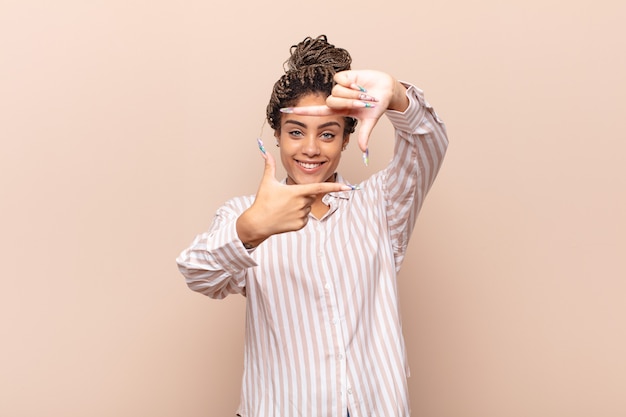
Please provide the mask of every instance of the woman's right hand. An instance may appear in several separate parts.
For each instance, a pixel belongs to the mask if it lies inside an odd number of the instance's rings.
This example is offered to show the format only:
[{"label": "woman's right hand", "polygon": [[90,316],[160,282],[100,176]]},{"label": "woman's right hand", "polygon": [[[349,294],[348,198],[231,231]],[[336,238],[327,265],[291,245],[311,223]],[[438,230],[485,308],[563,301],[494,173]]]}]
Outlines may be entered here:
[{"label": "woman's right hand", "polygon": [[254,203],[238,217],[236,226],[238,235],[242,242],[255,247],[272,235],[302,229],[307,223],[309,214],[313,203],[319,195],[333,192],[353,190],[352,188],[344,184],[332,182],[305,184],[287,185],[280,182],[275,178],[276,164],[274,158],[270,153],[262,153],[265,160],[265,167],[263,175]]}]

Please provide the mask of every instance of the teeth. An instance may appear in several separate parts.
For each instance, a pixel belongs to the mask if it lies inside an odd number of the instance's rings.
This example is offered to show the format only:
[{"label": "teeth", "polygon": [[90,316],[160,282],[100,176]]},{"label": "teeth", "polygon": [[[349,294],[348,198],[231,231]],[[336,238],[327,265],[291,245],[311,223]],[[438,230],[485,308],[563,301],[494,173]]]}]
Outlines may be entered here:
[{"label": "teeth", "polygon": [[313,169],[321,165],[320,163],[312,163],[298,162],[301,166],[307,169]]}]

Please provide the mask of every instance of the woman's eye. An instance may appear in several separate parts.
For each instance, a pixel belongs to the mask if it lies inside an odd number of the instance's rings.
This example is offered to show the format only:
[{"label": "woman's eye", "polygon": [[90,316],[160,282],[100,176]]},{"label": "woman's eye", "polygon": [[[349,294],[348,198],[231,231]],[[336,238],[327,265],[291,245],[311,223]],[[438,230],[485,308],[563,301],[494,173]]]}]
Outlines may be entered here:
[{"label": "woman's eye", "polygon": [[334,133],[326,132],[321,135],[323,139],[328,140],[332,140],[336,135]]},{"label": "woman's eye", "polygon": [[294,130],[289,132],[290,136],[298,137],[302,136],[302,132],[298,130]]}]

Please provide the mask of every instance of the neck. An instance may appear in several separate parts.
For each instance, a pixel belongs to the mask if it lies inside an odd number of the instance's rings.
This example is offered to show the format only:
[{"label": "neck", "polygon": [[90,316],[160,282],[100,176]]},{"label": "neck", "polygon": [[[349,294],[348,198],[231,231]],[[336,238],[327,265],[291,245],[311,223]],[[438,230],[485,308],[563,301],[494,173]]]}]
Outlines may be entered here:
[{"label": "neck", "polygon": [[321,219],[328,211],[330,207],[324,204],[322,201],[323,196],[318,196],[318,197],[311,206],[311,214],[313,214],[317,219]]}]

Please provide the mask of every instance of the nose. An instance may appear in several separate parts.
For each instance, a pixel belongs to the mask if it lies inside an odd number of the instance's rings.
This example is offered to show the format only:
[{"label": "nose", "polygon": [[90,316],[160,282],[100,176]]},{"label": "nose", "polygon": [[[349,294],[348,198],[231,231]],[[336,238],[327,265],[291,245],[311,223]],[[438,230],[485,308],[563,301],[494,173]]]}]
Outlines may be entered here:
[{"label": "nose", "polygon": [[320,154],[320,149],[319,144],[317,138],[314,134],[309,134],[303,139],[302,144],[302,153],[307,156],[312,157],[316,156]]}]

